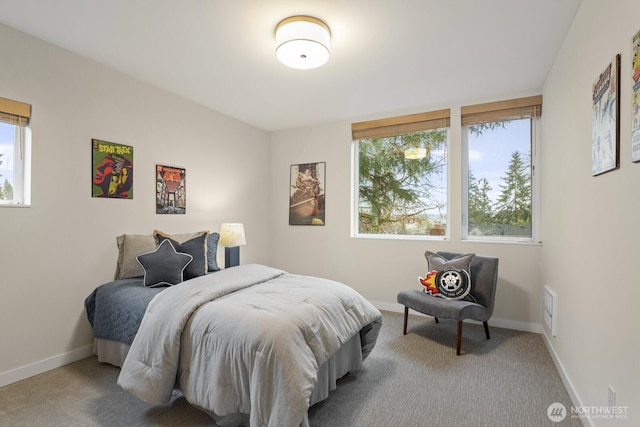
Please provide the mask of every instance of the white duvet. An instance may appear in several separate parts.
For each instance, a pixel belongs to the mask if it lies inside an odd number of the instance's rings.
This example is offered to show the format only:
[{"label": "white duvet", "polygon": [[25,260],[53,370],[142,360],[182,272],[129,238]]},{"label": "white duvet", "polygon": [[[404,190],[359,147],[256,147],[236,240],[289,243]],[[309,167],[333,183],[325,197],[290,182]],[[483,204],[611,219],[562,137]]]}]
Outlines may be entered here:
[{"label": "white duvet", "polygon": [[163,291],[151,301],[122,368],[118,381],[120,386],[146,402],[154,404],[166,403],[170,400],[174,387],[178,387],[190,403],[221,416],[239,413],[250,414],[251,426],[291,426],[308,425],[307,415],[309,398],[317,380],[318,367],[355,334],[360,333],[365,358],[375,345],[382,319],[380,312],[354,290],[341,283],[314,277],[294,275],[262,265],[251,264],[236,267],[193,279]]}]

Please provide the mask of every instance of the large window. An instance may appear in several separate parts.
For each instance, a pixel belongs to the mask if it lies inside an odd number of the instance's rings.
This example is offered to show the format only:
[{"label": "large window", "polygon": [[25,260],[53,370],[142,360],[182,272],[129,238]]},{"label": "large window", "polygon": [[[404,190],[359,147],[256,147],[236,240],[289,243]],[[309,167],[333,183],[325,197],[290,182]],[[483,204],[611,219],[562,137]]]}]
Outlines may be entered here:
[{"label": "large window", "polygon": [[353,234],[357,236],[445,236],[447,224],[447,172],[449,109],[432,112],[352,124],[354,170],[355,192],[354,203]]},{"label": "large window", "polygon": [[535,157],[542,98],[538,96],[507,101],[463,107],[461,111],[463,129],[462,133],[464,150],[463,163],[466,163],[463,168],[464,177],[462,238],[470,240],[516,240],[533,241],[537,240],[536,219],[536,192]]},{"label": "large window", "polygon": [[30,205],[30,134],[28,126],[30,116],[31,106],[20,102],[0,98],[0,206]]}]

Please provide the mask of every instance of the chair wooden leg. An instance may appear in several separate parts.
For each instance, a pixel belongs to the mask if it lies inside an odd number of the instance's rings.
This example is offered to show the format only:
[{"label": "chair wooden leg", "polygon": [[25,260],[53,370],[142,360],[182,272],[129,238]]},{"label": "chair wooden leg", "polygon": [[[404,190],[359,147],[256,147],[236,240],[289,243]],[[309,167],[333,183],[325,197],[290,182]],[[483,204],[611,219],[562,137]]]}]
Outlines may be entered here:
[{"label": "chair wooden leg", "polygon": [[485,332],[487,340],[488,339],[490,339],[490,335],[488,326],[488,322],[484,321],[486,322],[483,322]]},{"label": "chair wooden leg", "polygon": [[408,315],[409,308],[406,306],[405,305],[404,314],[404,320],[403,331],[403,335],[406,335],[407,331],[407,327]]},{"label": "chair wooden leg", "polygon": [[463,321],[458,321],[458,329],[457,342],[456,355],[460,355],[461,344],[462,334],[463,325]]},{"label": "chair wooden leg", "polygon": [[439,319],[436,317],[434,317],[436,323],[439,323]]}]

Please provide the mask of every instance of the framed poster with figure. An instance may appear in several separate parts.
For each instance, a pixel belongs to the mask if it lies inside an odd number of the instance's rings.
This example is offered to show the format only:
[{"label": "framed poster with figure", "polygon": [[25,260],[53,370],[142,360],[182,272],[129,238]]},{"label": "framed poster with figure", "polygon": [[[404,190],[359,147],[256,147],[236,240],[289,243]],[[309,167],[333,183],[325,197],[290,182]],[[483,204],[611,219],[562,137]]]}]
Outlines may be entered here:
[{"label": "framed poster with figure", "polygon": [[160,165],[156,165],[156,214],[186,214],[186,170],[183,168]]},{"label": "framed poster with figure", "polygon": [[92,139],[92,197],[103,198],[108,198],[133,199],[133,147],[131,146],[109,142],[96,139]]},{"label": "framed poster with figure", "polygon": [[619,99],[620,61],[621,55],[617,54],[595,81],[592,88],[592,176],[596,176],[609,171],[619,168],[620,162],[619,148],[620,132],[620,125],[619,121],[620,111]]},{"label": "framed poster with figure", "polygon": [[308,225],[325,226],[325,162],[309,163],[291,165],[290,169],[289,208],[289,225]]}]

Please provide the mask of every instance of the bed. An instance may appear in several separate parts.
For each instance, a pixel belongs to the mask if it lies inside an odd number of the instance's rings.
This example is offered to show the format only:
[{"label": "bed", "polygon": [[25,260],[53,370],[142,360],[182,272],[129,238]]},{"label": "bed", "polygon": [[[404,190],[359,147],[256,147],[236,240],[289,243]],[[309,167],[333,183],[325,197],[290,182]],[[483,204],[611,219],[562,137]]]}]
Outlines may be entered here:
[{"label": "bed", "polygon": [[192,405],[210,414],[219,425],[286,426],[308,426],[308,407],[328,397],[330,391],[336,388],[336,380],[350,372],[361,369],[366,358],[374,348],[382,322],[381,313],[357,292],[344,284],[321,278],[297,275],[259,264],[248,264],[200,275],[171,287],[146,287],[142,278],[119,279],[97,287],[85,301],[85,308],[94,333],[94,350],[99,360],[122,367],[117,383],[130,393],[151,404],[167,403],[178,389]]}]

